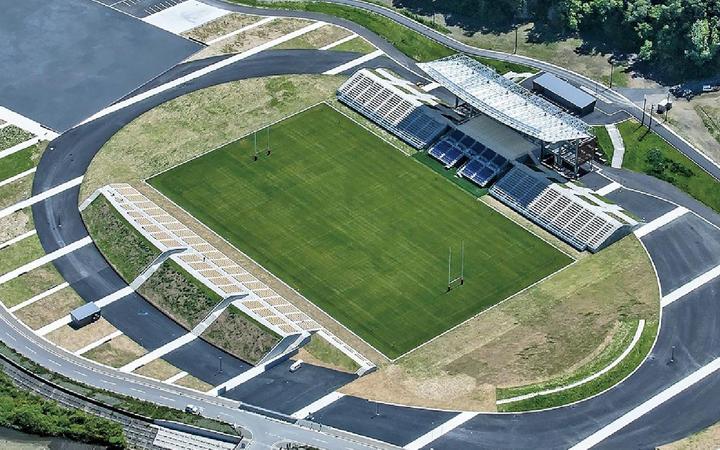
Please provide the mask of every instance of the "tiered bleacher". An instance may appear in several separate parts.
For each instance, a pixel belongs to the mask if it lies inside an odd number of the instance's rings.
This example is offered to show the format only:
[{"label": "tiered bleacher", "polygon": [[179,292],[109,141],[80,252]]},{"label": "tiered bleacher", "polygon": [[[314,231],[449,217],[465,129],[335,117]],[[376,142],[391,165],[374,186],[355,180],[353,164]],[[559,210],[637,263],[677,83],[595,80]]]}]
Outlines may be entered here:
[{"label": "tiered bleacher", "polygon": [[617,205],[608,204],[597,198],[587,189],[571,184],[560,185],[552,182],[546,176],[518,163],[489,190],[491,195],[548,230],[580,251],[588,250],[596,252],[628,233],[635,222],[624,214]]},{"label": "tiered bleacher", "polygon": [[491,180],[497,176],[507,163],[507,159],[474,139],[455,129],[433,145],[429,151],[430,155],[444,164],[447,169],[454,166],[464,158],[468,160],[458,171],[458,175],[467,178],[482,187],[486,186]]},{"label": "tiered bleacher", "polygon": [[446,130],[447,122],[442,115],[429,106],[439,103],[435,97],[419,89],[411,83],[401,79],[382,69],[373,70],[362,69],[349,78],[336,92],[339,100],[416,148],[425,148]]}]

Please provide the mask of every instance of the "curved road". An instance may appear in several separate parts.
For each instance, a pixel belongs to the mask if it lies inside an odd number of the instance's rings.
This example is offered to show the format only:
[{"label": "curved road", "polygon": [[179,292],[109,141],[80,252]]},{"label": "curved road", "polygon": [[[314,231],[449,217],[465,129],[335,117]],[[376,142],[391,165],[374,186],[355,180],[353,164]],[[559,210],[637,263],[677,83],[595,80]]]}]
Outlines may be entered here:
[{"label": "curved road", "polygon": [[[576,443],[719,356],[720,340],[720,309],[713,300],[720,291],[720,284],[715,280],[666,307],[658,341],[650,356],[635,374],[613,389],[599,396],[572,406],[542,412],[521,414],[481,414],[434,442],[434,448],[565,448]],[[278,51],[262,53],[134,104],[65,133],[51,144],[55,148],[44,153],[36,174],[32,194],[38,194],[83,174],[95,154],[112,135],[135,117],[165,101],[206,86],[249,77],[293,73],[318,73],[340,64],[338,58],[352,59],[353,55],[311,51]],[[252,431],[257,441],[266,445],[285,437],[328,448],[361,447],[356,444],[287,424],[273,422],[237,409],[239,403],[224,399],[207,397],[176,387],[113,371],[67,354],[41,340],[2,313],[3,341],[47,368],[88,384],[176,407],[191,398],[194,403],[204,406],[209,415],[241,423]],[[648,447],[684,436],[716,421],[720,415],[716,408],[720,395],[720,376],[714,373],[601,443],[609,448]],[[703,273],[711,264],[720,265],[704,248],[720,248],[720,232],[695,215],[689,215],[647,236],[643,241],[658,269],[663,295]],[[376,404],[359,399],[344,398],[317,412],[314,421],[403,446],[436,426],[436,419],[453,417],[452,413]],[[39,237],[47,253],[88,235],[77,209],[79,189],[75,188],[32,206]],[[73,258],[73,254],[56,265],[72,285],[93,293],[89,301],[115,287],[116,281],[102,258]],[[674,205],[659,199],[654,206],[640,212],[649,220]],[[630,210],[647,203],[640,192],[628,190],[624,199]],[[628,185],[638,180],[622,171],[607,174]],[[689,201],[683,193],[673,192],[676,201]],[[674,361],[669,363],[672,346],[676,347]],[[412,426],[402,426],[409,416],[413,418]],[[653,180],[640,180],[640,184],[652,184]],[[367,414],[367,410],[382,411],[378,414]]]}]

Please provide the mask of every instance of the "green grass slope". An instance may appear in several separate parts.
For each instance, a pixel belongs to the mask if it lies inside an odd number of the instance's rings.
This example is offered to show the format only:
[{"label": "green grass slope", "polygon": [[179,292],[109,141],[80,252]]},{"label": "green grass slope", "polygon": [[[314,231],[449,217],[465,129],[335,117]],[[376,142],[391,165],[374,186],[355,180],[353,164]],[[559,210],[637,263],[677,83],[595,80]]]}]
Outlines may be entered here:
[{"label": "green grass slope", "polygon": [[[253,137],[242,139],[151,179],[151,184],[307,297],[389,357],[393,359],[569,263],[570,258],[460,190],[443,178],[400,152],[328,106],[320,105],[271,127],[272,155],[253,162]],[[449,246],[454,248],[457,273],[460,242],[465,241],[465,285],[446,294]]]}]

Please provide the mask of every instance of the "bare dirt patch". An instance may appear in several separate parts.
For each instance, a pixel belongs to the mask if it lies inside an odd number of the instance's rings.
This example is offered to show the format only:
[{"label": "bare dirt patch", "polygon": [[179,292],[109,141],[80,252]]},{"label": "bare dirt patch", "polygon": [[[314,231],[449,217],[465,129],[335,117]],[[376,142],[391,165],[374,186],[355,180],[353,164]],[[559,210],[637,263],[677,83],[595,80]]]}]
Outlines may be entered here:
[{"label": "bare dirt patch", "polygon": [[202,42],[206,42],[220,37],[257,22],[261,20],[261,16],[248,15],[236,13],[231,13],[189,31],[182,33],[182,35]]},{"label": "bare dirt patch", "polygon": [[281,37],[311,24],[312,21],[301,19],[280,18],[269,22],[213,44],[198,52],[191,57],[190,60],[196,60],[218,55],[225,54],[241,53],[268,42]]},{"label": "bare dirt patch", "polygon": [[717,450],[720,446],[720,424],[716,424],[700,432],[678,441],[659,447],[660,450]]},{"label": "bare dirt patch", "polygon": [[[343,388],[342,392],[386,401],[452,409],[495,410],[495,388],[528,384],[569,373],[606,347],[619,320],[657,319],[659,307],[659,295],[654,271],[642,246],[632,235],[623,240],[597,254],[584,258],[541,283],[482,314],[388,366]],[[435,395],[427,386],[434,387],[445,395]]]},{"label": "bare dirt patch", "polygon": [[158,380],[163,381],[179,373],[181,370],[162,359],[157,359],[135,370],[134,373]]},{"label": "bare dirt patch", "polygon": [[29,207],[16,212],[0,219],[0,243],[5,242],[33,229],[34,227],[32,213]]},{"label": "bare dirt patch", "polygon": [[57,345],[71,352],[74,352],[87,346],[116,331],[115,327],[102,317],[101,319],[76,330],[69,326],[65,326],[48,334],[46,338]]},{"label": "bare dirt patch", "polygon": [[[720,106],[720,93],[711,93],[696,97],[691,100],[677,99],[669,113],[669,126],[675,131],[694,145],[716,162],[720,163]],[[713,130],[707,127],[708,117],[718,125],[713,136]]]},{"label": "bare dirt patch", "polygon": [[202,392],[206,392],[213,388],[213,386],[191,375],[187,375],[176,382],[174,384],[196,390]]},{"label": "bare dirt patch", "polygon": [[67,315],[74,309],[81,306],[85,303],[75,291],[70,286],[55,293],[19,310],[15,312],[16,317],[30,327],[36,330],[43,326],[51,323]]},{"label": "bare dirt patch", "polygon": [[125,335],[116,338],[90,351],[82,356],[92,360],[115,368],[119,368],[133,361],[147,353],[147,351]]}]

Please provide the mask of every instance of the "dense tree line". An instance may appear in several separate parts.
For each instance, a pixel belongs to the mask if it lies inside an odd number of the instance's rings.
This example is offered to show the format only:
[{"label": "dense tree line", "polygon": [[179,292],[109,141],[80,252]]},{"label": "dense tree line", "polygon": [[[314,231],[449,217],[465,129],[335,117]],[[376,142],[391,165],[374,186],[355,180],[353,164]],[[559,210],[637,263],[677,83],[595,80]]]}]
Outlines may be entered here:
[{"label": "dense tree line", "polygon": [[11,428],[28,433],[43,436],[65,437],[72,440],[102,445],[117,449],[125,448],[125,440],[122,427],[118,424],[92,415],[81,410],[61,408],[57,403],[47,400],[18,388],[13,384],[8,376],[0,372],[0,426]]},{"label": "dense tree line", "polygon": [[507,27],[519,22],[533,22],[544,29],[546,40],[550,31],[559,34],[578,33],[592,42],[606,43],[610,50],[636,54],[640,62],[655,63],[685,67],[699,73],[706,68],[716,68],[720,59],[720,0],[451,0],[395,0],[395,5],[426,13],[433,11],[444,14],[455,24],[488,29]]}]

